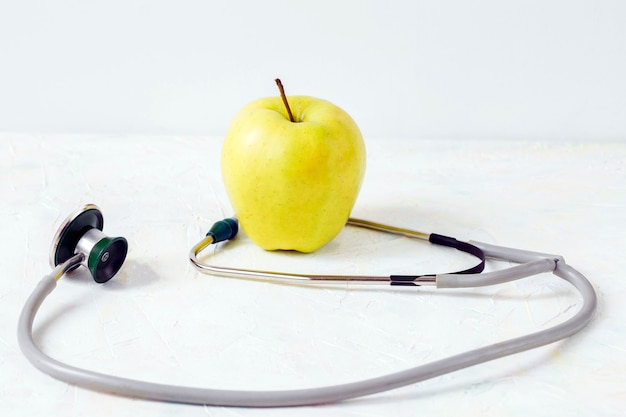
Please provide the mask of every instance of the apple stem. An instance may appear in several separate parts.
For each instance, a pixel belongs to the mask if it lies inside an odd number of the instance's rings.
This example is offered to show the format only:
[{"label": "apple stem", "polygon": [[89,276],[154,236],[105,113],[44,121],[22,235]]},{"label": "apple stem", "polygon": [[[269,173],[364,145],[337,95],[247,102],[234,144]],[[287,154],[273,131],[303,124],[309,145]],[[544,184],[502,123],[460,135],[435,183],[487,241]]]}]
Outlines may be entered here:
[{"label": "apple stem", "polygon": [[279,89],[281,97],[287,111],[289,118],[291,122],[296,122],[291,110],[285,94],[284,88],[280,79],[276,77],[275,81]]}]

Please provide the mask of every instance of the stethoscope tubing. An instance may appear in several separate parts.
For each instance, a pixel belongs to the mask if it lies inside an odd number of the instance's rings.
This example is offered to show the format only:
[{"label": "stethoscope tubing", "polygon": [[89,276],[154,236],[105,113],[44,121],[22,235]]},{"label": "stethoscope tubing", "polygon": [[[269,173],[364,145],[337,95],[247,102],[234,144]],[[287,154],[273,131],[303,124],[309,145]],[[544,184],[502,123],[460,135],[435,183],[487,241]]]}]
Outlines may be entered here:
[{"label": "stethoscope tubing", "polygon": [[261,391],[251,390],[227,390],[169,385],[113,376],[75,367],[56,360],[43,353],[33,340],[32,329],[36,314],[46,297],[56,288],[57,281],[66,271],[81,263],[80,255],[75,256],[60,265],[42,279],[24,305],[18,321],[18,343],[23,353],[33,365],[43,372],[61,381],[88,389],[130,397],[169,402],[222,406],[253,407],[277,407],[321,404],[340,401],[381,392],[422,381],[464,368],[552,343],[572,335],[580,330],[592,319],[597,303],[596,293],[588,280],[579,272],[567,264],[561,256],[538,253],[477,242],[471,242],[482,249],[489,258],[523,263],[507,269],[480,274],[437,274],[435,284],[439,287],[455,288],[491,285],[539,273],[550,272],[570,283],[582,295],[582,306],[573,316],[561,323],[547,329],[462,353],[395,373],[355,382],[330,386],[290,390]]}]

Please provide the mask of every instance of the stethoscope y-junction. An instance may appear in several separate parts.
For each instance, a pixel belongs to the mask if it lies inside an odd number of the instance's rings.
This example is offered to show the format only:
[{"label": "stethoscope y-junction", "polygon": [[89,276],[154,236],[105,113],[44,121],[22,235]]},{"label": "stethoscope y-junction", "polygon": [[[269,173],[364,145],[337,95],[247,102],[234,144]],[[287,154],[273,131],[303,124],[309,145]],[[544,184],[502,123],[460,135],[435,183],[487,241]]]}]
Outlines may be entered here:
[{"label": "stethoscope y-junction", "polygon": [[[118,272],[126,257],[128,246],[126,238],[110,238],[103,233],[103,216],[98,207],[90,203],[69,216],[56,233],[51,253],[52,272],[42,278],[24,305],[18,324],[18,342],[23,353],[35,367],[59,380],[89,389],[130,397],[161,401],[224,406],[261,407],[296,406],[334,402],[394,389],[478,364],[555,342],[572,335],[580,330],[591,320],[597,304],[595,290],[584,276],[565,262],[562,256],[516,249],[473,241],[465,242],[437,234],[428,234],[357,219],[350,219],[347,224],[424,240],[471,254],[477,258],[478,264],[468,269],[446,274],[372,276],[352,275],[320,275],[232,268],[203,263],[199,257],[203,250],[213,244],[231,239],[237,234],[238,224],[234,218],[218,221],[201,241],[192,248],[189,255],[191,263],[203,273],[251,279],[258,279],[305,284],[328,283],[379,283],[391,285],[414,286],[430,285],[439,288],[465,288],[495,285],[542,273],[550,272],[571,284],[582,295],[582,306],[572,317],[553,327],[397,372],[360,381],[330,386],[288,390],[225,390],[162,384],[114,376],[72,366],[54,359],[43,353],[33,340],[32,329],[36,313],[45,299],[56,287],[58,279],[82,265],[87,267],[96,282],[105,283]],[[486,259],[509,261],[517,265],[505,269],[483,272]]]}]

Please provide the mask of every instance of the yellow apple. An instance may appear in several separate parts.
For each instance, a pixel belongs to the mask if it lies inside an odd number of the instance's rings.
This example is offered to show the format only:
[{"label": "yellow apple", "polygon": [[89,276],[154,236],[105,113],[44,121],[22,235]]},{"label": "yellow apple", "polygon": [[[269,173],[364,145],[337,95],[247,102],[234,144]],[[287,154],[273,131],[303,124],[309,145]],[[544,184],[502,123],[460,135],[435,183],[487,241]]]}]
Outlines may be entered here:
[{"label": "yellow apple", "polygon": [[[364,143],[358,126],[344,110],[325,100],[306,96],[285,96],[280,84],[282,96],[259,99],[248,104],[235,115],[226,135],[221,156],[222,176],[229,199],[242,228],[251,240],[266,250],[293,250],[312,253],[334,238],[344,227],[358,195],[365,172],[366,157]],[[294,121],[289,120],[292,112]]]}]

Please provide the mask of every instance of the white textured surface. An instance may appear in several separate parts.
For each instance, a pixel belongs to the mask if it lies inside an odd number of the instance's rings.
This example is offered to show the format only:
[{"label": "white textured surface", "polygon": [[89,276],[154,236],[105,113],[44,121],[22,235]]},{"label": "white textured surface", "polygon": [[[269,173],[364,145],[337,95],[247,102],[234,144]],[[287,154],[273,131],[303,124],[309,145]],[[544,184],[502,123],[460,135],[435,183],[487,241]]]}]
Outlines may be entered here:
[{"label": "white textured surface", "polygon": [[[80,272],[64,279],[44,305],[35,326],[37,341],[52,357],[95,370],[157,381],[221,388],[290,388],[345,382],[386,373],[552,325],[570,316],[581,305],[576,293],[548,274],[488,289],[454,292],[376,287],[311,288],[219,278],[199,274],[187,263],[187,251],[216,219],[232,214],[219,177],[219,138],[46,136],[1,134],[0,139],[0,229],[2,233],[0,268],[0,408],[3,415],[106,415],[197,416],[300,415],[304,416],[453,415],[621,415],[626,406],[626,338],[625,309],[626,144],[367,140],[369,169],[353,215],[425,231],[561,254],[597,286],[600,309],[591,325],[569,340],[386,393],[334,405],[272,410],[232,409],[155,403],[110,396],[69,386],[41,374],[22,357],[16,344],[15,327],[21,305],[41,276],[49,271],[48,252],[53,233],[67,214],[86,202],[98,203],[105,215],[105,233],[125,236],[131,245],[127,263],[114,281],[99,287]],[[347,228],[337,239],[313,255],[266,253],[241,236],[229,249],[216,253],[222,264],[294,270],[331,271],[335,273],[444,271],[472,261],[420,242]]]}]

